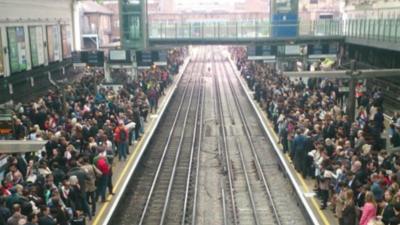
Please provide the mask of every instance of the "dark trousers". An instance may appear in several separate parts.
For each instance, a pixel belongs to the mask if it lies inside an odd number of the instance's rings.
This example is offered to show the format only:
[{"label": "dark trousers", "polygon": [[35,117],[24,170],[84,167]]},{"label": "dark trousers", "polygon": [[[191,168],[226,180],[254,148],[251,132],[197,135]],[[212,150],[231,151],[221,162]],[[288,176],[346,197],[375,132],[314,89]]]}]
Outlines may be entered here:
[{"label": "dark trousers", "polygon": [[87,192],[87,201],[90,202],[92,210],[92,215],[94,215],[96,211],[96,192],[94,191],[92,192]]},{"label": "dark trousers", "polygon": [[327,204],[329,196],[329,191],[327,190],[320,190],[322,202],[322,207],[325,207],[323,208],[327,207]]},{"label": "dark trousers", "polygon": [[90,211],[90,209],[87,199],[88,199],[87,192],[83,191],[82,194],[82,205],[84,213],[88,216],[91,221],[92,215]]},{"label": "dark trousers", "polygon": [[108,178],[108,175],[106,174],[105,176],[104,174],[99,178],[97,186],[97,196],[102,198],[100,199],[103,201],[107,200],[106,199],[106,191],[108,180],[107,182]]},{"label": "dark trousers", "polygon": [[109,190],[109,194],[113,194],[113,188],[112,175],[113,175],[111,171],[110,172],[108,176],[107,182],[108,192]]}]

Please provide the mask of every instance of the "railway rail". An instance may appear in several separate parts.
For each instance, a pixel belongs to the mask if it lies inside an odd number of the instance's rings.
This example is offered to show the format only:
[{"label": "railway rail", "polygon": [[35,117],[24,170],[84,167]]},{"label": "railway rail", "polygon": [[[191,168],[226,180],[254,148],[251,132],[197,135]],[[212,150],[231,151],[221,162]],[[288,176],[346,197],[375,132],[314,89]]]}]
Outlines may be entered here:
[{"label": "railway rail", "polygon": [[[153,137],[132,179],[109,224],[208,224],[212,223],[241,225],[250,224],[308,224],[306,216],[299,205],[291,185],[281,169],[271,144],[258,121],[248,99],[243,94],[243,90],[234,74],[234,70],[223,54],[211,49],[203,49],[193,59],[183,77],[157,131],[157,136]],[[219,214],[220,221],[212,221],[205,219],[212,213]],[[220,163],[212,164],[206,156],[216,159]],[[207,66],[211,66],[210,71],[206,70]],[[208,175],[202,171],[209,171]],[[208,200],[205,194],[209,195]]]},{"label": "railway rail", "polygon": [[[140,167],[135,180],[129,186],[133,188],[127,190],[126,196],[130,196],[121,201],[119,209],[112,219],[111,223],[120,224],[175,224],[184,223],[188,215],[187,209],[190,187],[190,181],[192,170],[192,165],[195,160],[195,144],[197,139],[198,119],[201,108],[201,81],[198,75],[202,65],[194,60],[189,66],[188,70],[182,79],[182,83],[175,94],[173,103],[168,110],[164,123],[157,132],[157,138],[150,145],[151,150],[144,158],[143,163]],[[130,213],[123,216],[118,214],[119,210],[123,211],[128,208]]]}]

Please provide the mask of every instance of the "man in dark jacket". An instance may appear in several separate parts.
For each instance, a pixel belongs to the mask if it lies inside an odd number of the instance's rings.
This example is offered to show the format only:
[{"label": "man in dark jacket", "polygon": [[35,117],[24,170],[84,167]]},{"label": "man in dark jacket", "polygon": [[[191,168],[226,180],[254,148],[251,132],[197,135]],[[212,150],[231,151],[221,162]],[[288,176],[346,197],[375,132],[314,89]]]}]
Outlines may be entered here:
[{"label": "man in dark jacket", "polygon": [[294,149],[294,165],[297,171],[302,172],[303,170],[304,159],[305,159],[307,154],[305,149],[306,137],[302,134],[302,130],[300,129],[296,130],[297,134],[294,140],[294,145],[293,143]]},{"label": "man in dark jacket", "polygon": [[91,180],[90,179],[90,178],[86,172],[78,165],[77,161],[73,160],[71,160],[70,164],[71,168],[68,174],[70,175],[68,176],[76,176],[78,179],[79,184],[81,192],[82,202],[83,209],[87,216],[91,219],[91,214],[88,202],[87,201],[87,197],[86,182]]},{"label": "man in dark jacket", "polygon": [[42,214],[39,219],[39,225],[55,225],[57,224],[55,220],[51,215],[50,212],[50,208],[48,206],[44,206],[41,208],[41,212]]}]

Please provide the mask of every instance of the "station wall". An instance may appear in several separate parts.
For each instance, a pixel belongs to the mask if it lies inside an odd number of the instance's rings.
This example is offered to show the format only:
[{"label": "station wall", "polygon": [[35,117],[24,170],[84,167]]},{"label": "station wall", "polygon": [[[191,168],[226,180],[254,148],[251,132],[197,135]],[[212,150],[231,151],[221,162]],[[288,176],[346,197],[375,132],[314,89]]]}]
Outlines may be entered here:
[{"label": "station wall", "polygon": [[73,42],[73,6],[74,0],[38,0],[2,0],[0,4],[0,77],[7,77],[14,74],[35,69],[37,67],[47,66],[53,63],[60,62],[64,59],[70,58]]}]

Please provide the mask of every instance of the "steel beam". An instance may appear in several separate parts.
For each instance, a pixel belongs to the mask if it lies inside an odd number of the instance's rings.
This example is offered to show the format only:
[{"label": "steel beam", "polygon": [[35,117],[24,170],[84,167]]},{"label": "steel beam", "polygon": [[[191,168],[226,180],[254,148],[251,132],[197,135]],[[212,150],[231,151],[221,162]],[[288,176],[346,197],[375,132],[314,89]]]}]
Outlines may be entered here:
[{"label": "steel beam", "polygon": [[290,77],[299,77],[318,78],[341,79],[349,79],[353,78],[360,79],[377,78],[386,77],[400,77],[400,69],[370,69],[366,70],[357,70],[353,72],[349,70],[347,71],[322,71],[310,72],[306,71],[298,72],[283,72],[282,75]]}]

